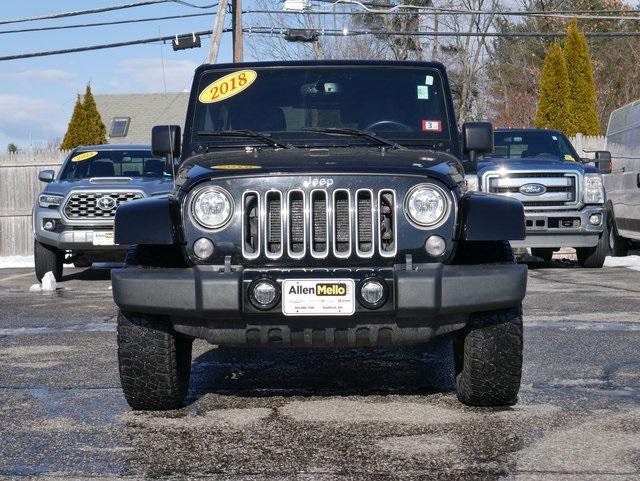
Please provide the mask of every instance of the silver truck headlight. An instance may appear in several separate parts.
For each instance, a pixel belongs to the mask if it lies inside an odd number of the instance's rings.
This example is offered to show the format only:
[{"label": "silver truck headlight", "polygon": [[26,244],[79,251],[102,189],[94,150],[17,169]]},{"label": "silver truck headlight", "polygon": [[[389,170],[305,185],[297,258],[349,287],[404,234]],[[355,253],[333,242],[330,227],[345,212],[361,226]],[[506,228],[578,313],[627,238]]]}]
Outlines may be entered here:
[{"label": "silver truck headlight", "polygon": [[585,174],[584,179],[584,190],[583,199],[584,203],[592,204],[595,203],[604,203],[605,200],[603,182],[601,174]]},{"label": "silver truck headlight", "polygon": [[443,191],[439,187],[428,185],[420,185],[415,187],[407,194],[405,206],[406,213],[409,219],[420,226],[427,227],[434,226],[442,221],[445,217],[449,209],[449,202],[447,197]]},{"label": "silver truck headlight", "polygon": [[224,226],[230,220],[233,210],[233,205],[230,195],[222,189],[215,187],[210,187],[204,189],[197,193],[192,202],[192,213],[197,222],[206,228],[217,229]]},{"label": "silver truck headlight", "polygon": [[60,195],[52,194],[40,194],[38,198],[38,205],[43,208],[56,207],[60,206],[63,202],[64,196]]}]

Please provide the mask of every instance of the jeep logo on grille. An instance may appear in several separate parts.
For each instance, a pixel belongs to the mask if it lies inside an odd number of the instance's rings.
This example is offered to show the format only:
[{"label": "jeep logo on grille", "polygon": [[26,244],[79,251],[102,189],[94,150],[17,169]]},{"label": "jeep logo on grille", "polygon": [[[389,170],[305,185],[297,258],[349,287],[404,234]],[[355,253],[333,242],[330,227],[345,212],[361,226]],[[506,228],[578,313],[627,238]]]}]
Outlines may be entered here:
[{"label": "jeep logo on grille", "polygon": [[108,196],[104,196],[97,199],[96,204],[98,208],[104,211],[108,211],[112,210],[117,206],[117,202],[116,201],[113,197]]},{"label": "jeep logo on grille", "polygon": [[519,190],[520,193],[526,195],[541,195],[546,192],[546,188],[544,185],[536,183],[528,183],[530,184],[525,184],[520,187]]},{"label": "jeep logo on grille", "polygon": [[334,180],[330,178],[307,178],[303,183],[303,187],[307,188],[308,187],[317,187],[324,188],[329,187],[334,184]]}]

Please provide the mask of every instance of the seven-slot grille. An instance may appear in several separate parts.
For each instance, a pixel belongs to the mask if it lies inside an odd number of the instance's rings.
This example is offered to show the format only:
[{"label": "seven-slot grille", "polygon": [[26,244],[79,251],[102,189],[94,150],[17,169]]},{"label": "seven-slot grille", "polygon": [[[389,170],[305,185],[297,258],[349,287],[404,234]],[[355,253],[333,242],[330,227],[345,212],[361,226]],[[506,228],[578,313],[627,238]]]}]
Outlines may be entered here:
[{"label": "seven-slot grille", "polygon": [[393,257],[396,253],[397,228],[396,223],[397,202],[395,192],[387,188],[377,192],[367,189],[354,191],[347,189],[336,189],[331,192],[317,189],[309,192],[296,189],[286,192],[273,190],[263,193],[252,191],[245,192],[242,197],[242,251],[245,258],[254,259],[263,254],[268,258],[275,259],[285,256],[297,260],[308,254],[317,259],[326,258],[330,253],[337,258],[347,258],[353,255],[364,258],[372,257],[376,251],[382,256]]},{"label": "seven-slot grille", "polygon": [[[573,208],[580,202],[579,191],[579,176],[574,172],[530,172],[510,171],[505,177],[495,173],[487,173],[485,177],[483,189],[491,193],[505,195],[521,201],[525,207],[530,209]],[[519,189],[526,184],[541,184],[546,190],[541,194],[524,194]]]},{"label": "seven-slot grille", "polygon": [[[104,219],[113,219],[118,205],[133,200],[139,199],[144,197],[143,192],[129,191],[82,191],[72,193],[69,197],[64,208],[64,213],[67,218],[71,220]],[[101,203],[98,201],[103,198],[108,198],[113,200],[106,200]]]}]

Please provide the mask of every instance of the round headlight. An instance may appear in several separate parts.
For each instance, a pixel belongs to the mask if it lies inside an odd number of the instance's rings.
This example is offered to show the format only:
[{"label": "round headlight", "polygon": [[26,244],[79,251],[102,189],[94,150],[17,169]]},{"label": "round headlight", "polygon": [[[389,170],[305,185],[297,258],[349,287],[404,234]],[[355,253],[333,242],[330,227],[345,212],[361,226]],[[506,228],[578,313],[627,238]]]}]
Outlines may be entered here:
[{"label": "round headlight", "polygon": [[232,213],[232,204],[230,196],[223,190],[215,188],[207,188],[198,193],[193,200],[192,205],[192,211],[194,216],[198,223],[207,228],[215,229],[223,226],[230,220]]},{"label": "round headlight", "polygon": [[406,206],[406,210],[409,217],[413,222],[421,226],[432,226],[438,224],[446,216],[448,209],[448,201],[442,190],[434,186],[419,186],[410,192],[407,198]]}]

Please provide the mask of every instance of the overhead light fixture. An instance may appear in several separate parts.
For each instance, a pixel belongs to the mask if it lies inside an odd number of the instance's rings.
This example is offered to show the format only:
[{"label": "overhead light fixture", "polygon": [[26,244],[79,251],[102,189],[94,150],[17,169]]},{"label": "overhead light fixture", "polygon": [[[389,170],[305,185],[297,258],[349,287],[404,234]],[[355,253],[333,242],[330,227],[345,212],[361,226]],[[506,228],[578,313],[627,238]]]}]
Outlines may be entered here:
[{"label": "overhead light fixture", "polygon": [[174,51],[183,50],[201,47],[201,39],[199,35],[193,33],[189,35],[175,36],[172,40],[172,46]]},{"label": "overhead light fixture", "polygon": [[284,11],[292,11],[301,12],[306,10],[310,8],[310,0],[285,0],[283,8]]}]

